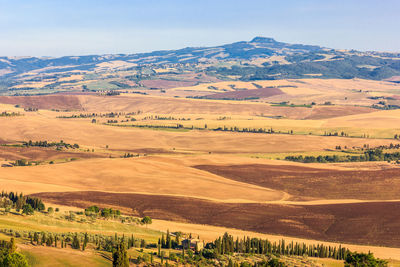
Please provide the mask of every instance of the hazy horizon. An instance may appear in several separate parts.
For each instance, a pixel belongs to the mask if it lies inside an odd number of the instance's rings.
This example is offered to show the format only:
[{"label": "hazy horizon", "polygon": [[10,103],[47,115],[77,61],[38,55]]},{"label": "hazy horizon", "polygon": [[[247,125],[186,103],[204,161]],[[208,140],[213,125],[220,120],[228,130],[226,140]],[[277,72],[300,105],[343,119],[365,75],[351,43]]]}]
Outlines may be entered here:
[{"label": "hazy horizon", "polygon": [[399,52],[400,37],[395,34],[400,25],[400,21],[397,16],[400,10],[400,2],[392,0],[380,1],[335,0],[328,3],[315,0],[296,1],[288,0],[279,2],[255,0],[250,2],[221,0],[217,2],[208,0],[192,3],[183,0],[159,1],[88,0],[82,3],[76,0],[66,2],[62,1],[39,0],[34,3],[26,0],[16,1],[0,0],[0,56],[49,56],[53,57],[104,54],[128,54],[193,47],[215,46],[240,41],[248,41],[257,36],[270,37],[282,42],[316,45],[337,49],[353,49],[363,51]]}]

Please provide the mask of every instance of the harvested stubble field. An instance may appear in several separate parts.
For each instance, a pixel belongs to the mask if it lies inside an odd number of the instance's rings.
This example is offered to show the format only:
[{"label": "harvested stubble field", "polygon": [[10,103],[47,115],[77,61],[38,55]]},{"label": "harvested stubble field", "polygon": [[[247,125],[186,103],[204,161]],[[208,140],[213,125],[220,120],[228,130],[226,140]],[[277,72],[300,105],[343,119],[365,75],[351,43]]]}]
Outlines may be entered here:
[{"label": "harvested stubble field", "polygon": [[361,147],[366,143],[372,147],[380,145],[388,145],[399,141],[393,140],[334,137],[299,135],[273,135],[249,133],[240,133],[205,131],[171,132],[146,130],[129,127],[115,127],[92,123],[88,120],[77,119],[73,120],[57,119],[60,113],[56,112],[39,111],[39,113],[27,113],[23,116],[11,118],[0,118],[1,127],[0,138],[10,141],[33,140],[40,140],[57,141],[62,139],[66,142],[95,147],[103,147],[107,145],[111,148],[120,150],[127,149],[160,149],[173,150],[171,149],[199,152],[232,153],[255,153],[301,151],[320,151],[326,149],[333,149],[338,145],[350,147]]},{"label": "harvested stubble field", "polygon": [[81,104],[79,100],[76,96],[52,95],[47,95],[45,96],[15,96],[11,97],[7,96],[0,96],[0,103],[6,104],[19,105],[24,108],[50,109],[71,110],[81,110],[82,108]]},{"label": "harvested stubble field", "polygon": [[74,158],[94,158],[107,157],[109,154],[93,153],[88,153],[73,149],[67,150],[58,151],[54,148],[34,147],[25,147],[3,146],[0,145],[0,159],[11,160],[25,159],[29,161],[44,161],[61,159]]}]

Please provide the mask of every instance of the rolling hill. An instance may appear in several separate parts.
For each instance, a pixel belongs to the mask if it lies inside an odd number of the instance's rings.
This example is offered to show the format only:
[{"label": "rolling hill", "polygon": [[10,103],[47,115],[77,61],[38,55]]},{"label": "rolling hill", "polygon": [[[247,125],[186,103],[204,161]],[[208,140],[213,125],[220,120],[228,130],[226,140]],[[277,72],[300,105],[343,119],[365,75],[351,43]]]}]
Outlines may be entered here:
[{"label": "rolling hill", "polygon": [[336,50],[313,45],[293,44],[279,42],[271,38],[261,37],[256,37],[249,41],[244,41],[213,47],[189,47],[177,50],[168,50],[134,54],[91,55],[79,56],[68,56],[56,58],[46,57],[0,57],[0,95],[46,94],[62,91],[84,91],[113,90],[135,88],[160,89],[171,87],[168,83],[172,83],[193,85],[206,82],[215,82],[221,80],[233,81],[238,80],[248,81],[255,80],[272,80],[292,78],[333,78],[344,79],[357,78],[377,80],[387,79],[396,82],[392,77],[400,76],[400,53],[364,52],[352,50]]}]

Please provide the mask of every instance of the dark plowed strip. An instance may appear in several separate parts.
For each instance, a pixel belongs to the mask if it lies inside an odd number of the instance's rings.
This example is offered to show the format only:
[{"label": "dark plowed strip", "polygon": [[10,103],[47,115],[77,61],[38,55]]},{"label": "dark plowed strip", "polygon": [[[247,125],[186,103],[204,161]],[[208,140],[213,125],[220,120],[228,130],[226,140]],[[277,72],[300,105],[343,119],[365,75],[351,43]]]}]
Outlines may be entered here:
[{"label": "dark plowed strip", "polygon": [[81,110],[82,108],[79,98],[77,96],[69,95],[47,95],[43,96],[0,96],[0,103],[18,105],[25,108],[50,109],[71,110]]},{"label": "dark plowed strip", "polygon": [[330,199],[354,199],[377,200],[398,199],[400,195],[400,168],[396,168],[381,170],[364,170],[354,171],[312,168],[293,165],[280,165],[253,164],[249,165],[203,165],[195,166],[195,168],[206,171],[234,180],[283,191],[299,197],[312,197]]},{"label": "dark plowed strip", "polygon": [[205,96],[204,98],[211,99],[228,99],[241,100],[253,98],[265,98],[277,95],[285,94],[280,89],[272,87],[266,87],[268,88],[264,88],[248,90],[235,91],[220,93],[213,94]]},{"label": "dark plowed strip", "polygon": [[220,203],[192,198],[167,196],[126,193],[82,192],[68,192],[60,193],[39,193],[34,195],[52,203],[75,206],[84,208],[92,204],[103,206],[109,206],[120,207],[125,210],[129,208],[134,213],[140,216],[148,215],[154,218],[228,227],[265,233],[278,234],[299,237],[351,243],[368,244],[390,246],[400,246],[400,202],[385,202],[346,204],[314,205],[315,206],[299,205],[253,204],[245,203]]}]

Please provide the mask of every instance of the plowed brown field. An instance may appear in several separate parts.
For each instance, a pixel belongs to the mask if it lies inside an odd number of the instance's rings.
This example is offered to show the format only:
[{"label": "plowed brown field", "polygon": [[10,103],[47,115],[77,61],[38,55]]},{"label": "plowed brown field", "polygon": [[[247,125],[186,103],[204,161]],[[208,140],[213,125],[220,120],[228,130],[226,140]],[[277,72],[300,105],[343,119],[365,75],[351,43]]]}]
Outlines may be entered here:
[{"label": "plowed brown field", "polygon": [[396,167],[380,170],[345,170],[323,169],[313,168],[301,166],[257,164],[251,165],[199,165],[194,167],[207,171],[220,176],[242,182],[284,191],[296,197],[303,198],[308,197],[328,199],[354,199],[377,200],[398,199],[400,195],[400,168]]},{"label": "plowed brown field", "polygon": [[400,202],[383,202],[317,205],[289,205],[246,203],[221,203],[193,198],[138,194],[122,194],[87,191],[87,192],[45,193],[34,194],[52,203],[76,206],[83,208],[93,205],[119,207],[125,209],[130,209],[132,213],[142,216],[147,215],[155,218],[202,224],[206,224],[273,234],[277,234],[326,240],[372,245],[400,246],[400,237],[392,233],[400,233]]}]

